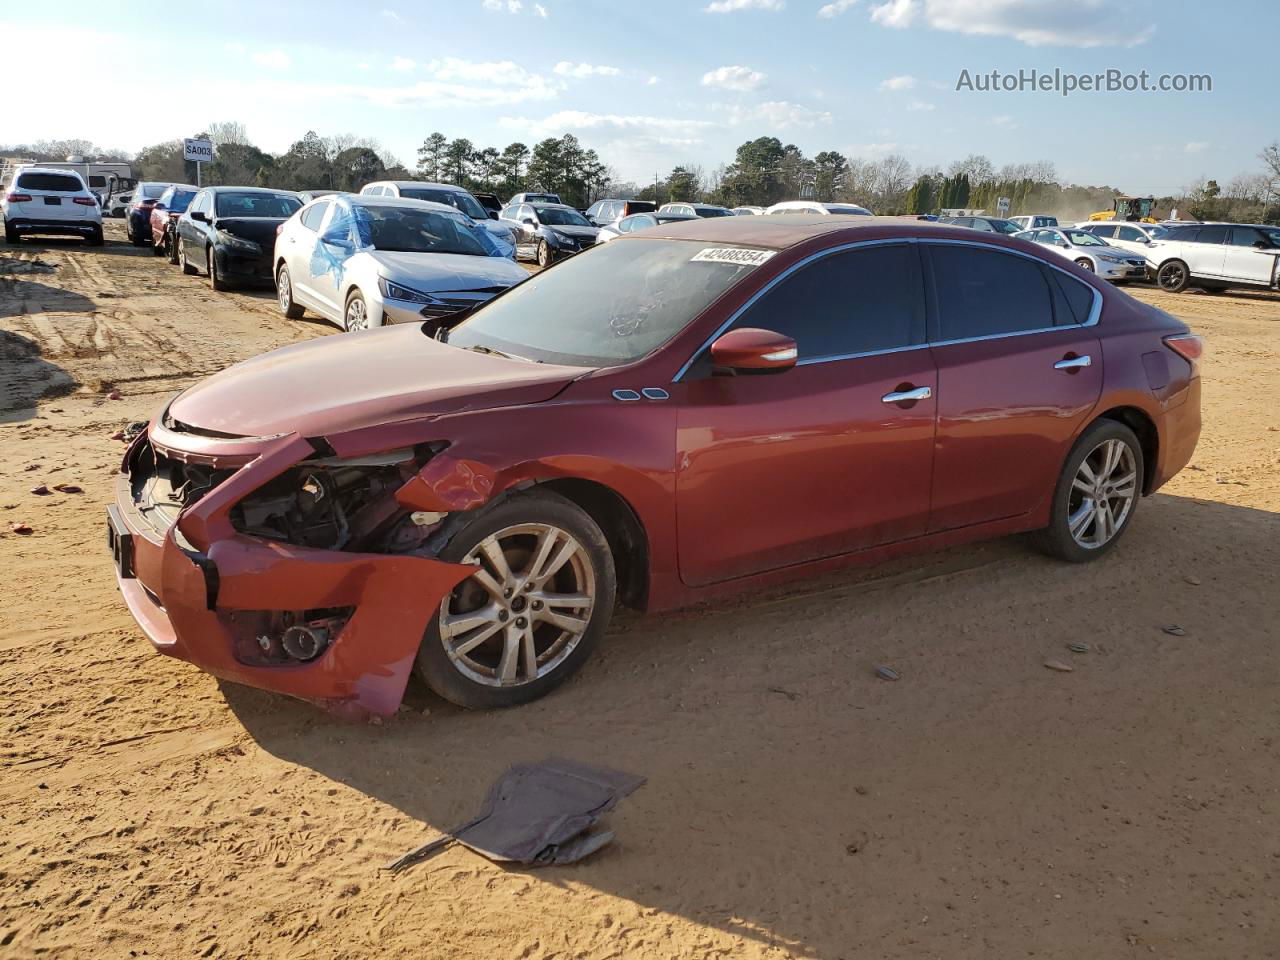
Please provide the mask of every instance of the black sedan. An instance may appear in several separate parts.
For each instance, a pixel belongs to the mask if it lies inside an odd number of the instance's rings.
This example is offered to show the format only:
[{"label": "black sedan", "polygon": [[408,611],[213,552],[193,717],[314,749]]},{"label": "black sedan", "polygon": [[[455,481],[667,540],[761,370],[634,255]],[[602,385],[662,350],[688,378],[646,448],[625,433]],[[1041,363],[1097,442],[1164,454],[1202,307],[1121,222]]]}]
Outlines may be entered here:
[{"label": "black sedan", "polygon": [[295,193],[261,188],[220,186],[201,189],[177,222],[178,257],[185,274],[198,274],[203,268],[215,290],[226,290],[233,282],[272,284],[274,280],[272,259],[277,228],[302,206],[301,201]]},{"label": "black sedan", "polygon": [[512,229],[515,238],[516,256],[533,256],[542,268],[549,266],[557,259],[577,252],[593,245],[599,230],[580,213],[568,205],[547,203],[515,203],[503,210],[501,220]]}]

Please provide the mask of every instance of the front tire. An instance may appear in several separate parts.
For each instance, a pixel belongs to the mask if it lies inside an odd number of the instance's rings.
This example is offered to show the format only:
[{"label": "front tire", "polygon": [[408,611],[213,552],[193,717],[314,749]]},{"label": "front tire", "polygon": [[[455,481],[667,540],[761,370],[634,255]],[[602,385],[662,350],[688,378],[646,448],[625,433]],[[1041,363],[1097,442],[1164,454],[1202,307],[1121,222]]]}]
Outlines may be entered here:
[{"label": "front tire", "polygon": [[540,240],[537,247],[536,254],[536,259],[539,266],[544,269],[552,265],[554,261],[555,256],[548,243],[544,240]]},{"label": "front tire", "polygon": [[281,311],[286,318],[293,320],[300,319],[304,313],[303,308],[295,303],[292,295],[291,278],[286,264],[281,264],[276,276],[277,298]]},{"label": "front tire", "polygon": [[344,310],[344,329],[350,332],[369,330],[371,322],[367,303],[358,289],[349,293]]},{"label": "front tire", "polygon": [[198,275],[198,270],[190,261],[187,254],[186,244],[179,239],[179,258],[183,275]]},{"label": "front tire", "polygon": [[1157,284],[1162,290],[1172,293],[1179,293],[1186,289],[1190,281],[1190,275],[1188,267],[1182,260],[1170,260],[1160,266],[1156,276]]},{"label": "front tire", "polygon": [[1087,428],[1072,448],[1055,488],[1049,526],[1038,533],[1039,546],[1051,555],[1070,562],[1084,562],[1096,559],[1112,550],[1131,522],[1141,496],[1144,462],[1141,446],[1132,430],[1117,421],[1102,419]]},{"label": "front tire", "polygon": [[211,287],[214,291],[225,291],[229,289],[229,284],[218,274],[216,255],[211,245],[206,251],[206,265]]},{"label": "front tire", "polygon": [[1087,258],[1082,258],[1075,260],[1076,264],[1089,273],[1096,273],[1093,262]]},{"label": "front tire", "polygon": [[418,673],[436,693],[455,704],[472,709],[505,707],[529,702],[550,692],[578,670],[608,627],[617,590],[615,568],[605,535],[591,517],[574,503],[554,493],[537,491],[513,496],[481,514],[456,533],[438,556],[444,561],[476,564],[477,572],[447,596],[426,630],[417,658]]}]

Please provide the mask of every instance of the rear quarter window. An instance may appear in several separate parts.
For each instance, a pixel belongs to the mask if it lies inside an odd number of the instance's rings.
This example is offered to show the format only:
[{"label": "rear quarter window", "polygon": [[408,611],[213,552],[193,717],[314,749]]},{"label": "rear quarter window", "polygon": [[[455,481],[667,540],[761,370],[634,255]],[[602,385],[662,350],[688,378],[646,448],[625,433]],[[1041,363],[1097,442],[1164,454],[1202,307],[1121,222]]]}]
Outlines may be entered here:
[{"label": "rear quarter window", "polygon": [[19,175],[16,187],[28,190],[74,192],[81,192],[84,188],[82,182],[76,177],[64,174],[48,173],[24,173]]}]

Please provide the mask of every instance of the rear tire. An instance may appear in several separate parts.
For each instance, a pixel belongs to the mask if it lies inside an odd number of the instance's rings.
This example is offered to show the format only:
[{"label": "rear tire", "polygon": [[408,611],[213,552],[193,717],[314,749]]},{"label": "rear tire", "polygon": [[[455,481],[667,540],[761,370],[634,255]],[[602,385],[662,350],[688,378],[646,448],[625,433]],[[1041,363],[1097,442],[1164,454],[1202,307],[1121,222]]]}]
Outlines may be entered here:
[{"label": "rear tire", "polygon": [[[1044,552],[1063,560],[1080,563],[1097,559],[1113,549],[1131,522],[1141,497],[1144,472],[1143,452],[1135,434],[1124,424],[1108,419],[1101,419],[1088,427],[1073,446],[1055,486],[1049,526],[1035,534],[1036,543]],[[1107,459],[1115,456],[1114,465]]]},{"label": "rear tire", "polygon": [[18,231],[10,226],[6,222],[4,229],[4,238],[6,243],[17,245],[20,241],[20,235]]},{"label": "rear tire", "polygon": [[168,262],[172,265],[179,264],[177,239],[172,232],[166,233],[165,248]]},{"label": "rear tire", "polygon": [[1157,285],[1166,292],[1177,293],[1184,291],[1188,287],[1190,280],[1190,272],[1185,262],[1178,260],[1171,260],[1161,264],[1157,272],[1156,277]]},{"label": "rear tire", "polygon": [[105,245],[104,232],[102,226],[97,225],[87,239],[88,246],[101,247]]},{"label": "rear tire", "polygon": [[277,297],[282,314],[288,319],[295,320],[302,318],[305,310],[293,300],[290,274],[286,265],[282,263],[276,275]]},{"label": "rear tire", "polygon": [[153,254],[157,257],[167,256],[167,234],[162,236],[161,241],[152,245]]},{"label": "rear tire", "polygon": [[[494,588],[511,587],[511,598],[491,593],[477,577],[468,578],[447,596],[426,630],[417,657],[417,671],[429,687],[445,699],[469,709],[503,708],[533,701],[557,687],[581,667],[610,624],[616,593],[616,572],[606,538],[592,518],[576,504],[554,493],[537,491],[511,496],[462,527],[438,555],[441,560],[457,563],[484,554],[481,568]],[[444,619],[462,620],[470,612],[474,627],[458,623],[449,639],[442,637]],[[502,666],[512,645],[519,650],[508,681],[500,679]],[[488,558],[496,552],[511,573],[505,580]],[[539,577],[534,565],[545,571],[555,559],[561,562],[552,577]],[[466,645],[487,629],[489,637],[468,649]],[[536,668],[529,670],[525,643],[529,644]],[[544,556],[540,554],[544,536],[551,539]],[[576,607],[570,597],[587,598]],[[482,546],[491,540],[492,553]]]}]

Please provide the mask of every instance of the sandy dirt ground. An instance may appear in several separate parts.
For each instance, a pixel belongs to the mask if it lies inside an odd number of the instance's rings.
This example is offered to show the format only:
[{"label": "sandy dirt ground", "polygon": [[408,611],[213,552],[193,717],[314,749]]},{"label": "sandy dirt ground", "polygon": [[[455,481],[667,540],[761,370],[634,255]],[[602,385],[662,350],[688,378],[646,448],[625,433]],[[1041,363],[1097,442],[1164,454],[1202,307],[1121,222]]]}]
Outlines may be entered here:
[{"label": "sandy dirt ground", "polygon": [[[1136,289],[1207,337],[1204,434],[1192,466],[1142,506],[1122,545],[1099,564],[1059,565],[1008,539],[847,573],[734,603],[656,617],[621,616],[590,664],[564,689],[535,705],[499,713],[468,713],[442,703],[414,682],[402,714],[382,726],[341,723],[307,705],[224,683],[153,653],[120,602],[104,547],[103,513],[122,446],[110,436],[197,377],[277,345],[334,332],[318,322],[284,320],[268,293],[223,293],[126,244],[115,227],[104,250],[24,243],[17,255],[55,268],[0,281],[0,957],[136,957],[718,958],[1247,958],[1280,956],[1280,477],[1280,297],[1262,294],[1169,296]],[[554,754],[642,773],[649,782],[609,817],[617,841],[579,866],[506,870],[457,847],[399,875],[379,866],[468,817],[506,766]],[[83,493],[30,494],[37,484],[76,483]],[[900,682],[876,680],[874,664],[895,666]],[[1074,673],[1047,671],[1047,657],[1070,659]]]}]

